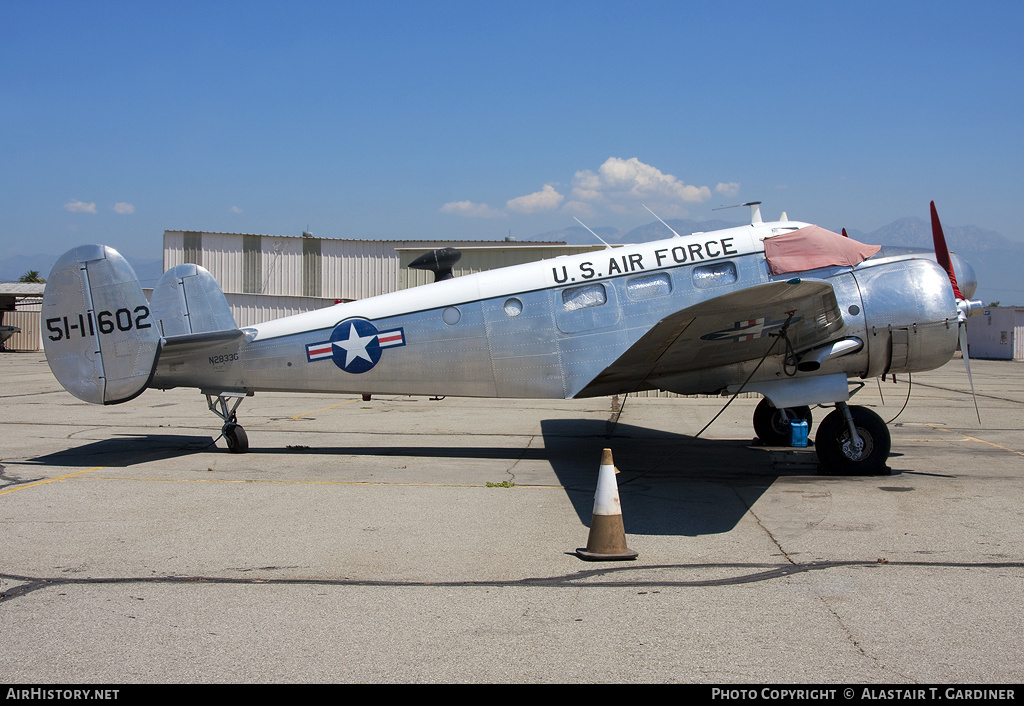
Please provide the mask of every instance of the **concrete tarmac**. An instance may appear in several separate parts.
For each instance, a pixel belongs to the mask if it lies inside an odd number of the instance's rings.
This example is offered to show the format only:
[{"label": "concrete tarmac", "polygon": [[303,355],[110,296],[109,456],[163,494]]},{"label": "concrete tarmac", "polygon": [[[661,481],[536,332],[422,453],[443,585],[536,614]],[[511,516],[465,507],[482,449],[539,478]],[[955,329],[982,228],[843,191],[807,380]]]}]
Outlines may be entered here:
[{"label": "concrete tarmac", "polygon": [[[869,477],[818,475],[813,452],[770,449],[754,444],[750,421],[756,399],[737,398],[700,438],[693,437],[728,400],[629,398],[615,421],[614,400],[525,401],[257,394],[238,409],[252,449],[244,456],[227,453],[215,418],[197,390],[150,391],[123,405],[96,408],[62,391],[40,353],[0,353],[0,623],[7,651],[0,676],[7,683],[502,682],[863,683],[1019,683],[1024,681],[1024,366],[1017,362],[971,361],[982,424],[977,421],[962,360],[897,383],[869,380],[854,399],[892,422],[891,474]],[[640,553],[635,561],[584,562],[573,552],[586,545],[603,447],[614,453],[629,548]],[[815,408],[815,426],[828,410]]]}]

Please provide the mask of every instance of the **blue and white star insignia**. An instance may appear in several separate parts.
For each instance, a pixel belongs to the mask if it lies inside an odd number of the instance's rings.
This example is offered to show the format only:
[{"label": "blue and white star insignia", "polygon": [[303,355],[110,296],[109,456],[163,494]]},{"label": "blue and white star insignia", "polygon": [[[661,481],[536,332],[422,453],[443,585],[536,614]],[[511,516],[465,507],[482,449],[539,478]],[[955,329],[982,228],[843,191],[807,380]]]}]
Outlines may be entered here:
[{"label": "blue and white star insignia", "polygon": [[[735,322],[731,328],[721,330],[700,336],[701,340],[714,341],[731,341],[735,343],[762,338],[781,329],[786,322],[785,318],[774,321],[767,317]],[[792,322],[799,321],[801,317],[795,317]]]},{"label": "blue and white star insignia", "polygon": [[372,323],[364,319],[349,319],[338,324],[332,332],[330,340],[306,345],[307,361],[311,362],[331,358],[338,367],[347,372],[355,374],[367,372],[375,366],[380,359],[383,349],[405,345],[404,329],[400,328],[380,332]]}]

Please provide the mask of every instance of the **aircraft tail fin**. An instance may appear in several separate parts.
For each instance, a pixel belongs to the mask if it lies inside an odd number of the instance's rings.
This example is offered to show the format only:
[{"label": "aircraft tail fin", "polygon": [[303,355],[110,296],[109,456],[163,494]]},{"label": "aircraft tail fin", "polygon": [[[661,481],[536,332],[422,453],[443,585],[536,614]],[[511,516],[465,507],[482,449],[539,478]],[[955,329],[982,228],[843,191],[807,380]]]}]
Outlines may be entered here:
[{"label": "aircraft tail fin", "polygon": [[166,271],[157,284],[151,297],[153,316],[164,338],[173,340],[178,337],[239,330],[223,292],[213,276],[203,267],[193,264],[181,264]]},{"label": "aircraft tail fin", "polygon": [[135,273],[126,260],[112,248],[99,245],[85,245],[67,252],[54,265],[44,291],[42,310],[44,351],[53,374],[66,390],[80,399],[97,404],[114,404],[130,400],[142,392],[151,378],[159,349],[161,335]]}]

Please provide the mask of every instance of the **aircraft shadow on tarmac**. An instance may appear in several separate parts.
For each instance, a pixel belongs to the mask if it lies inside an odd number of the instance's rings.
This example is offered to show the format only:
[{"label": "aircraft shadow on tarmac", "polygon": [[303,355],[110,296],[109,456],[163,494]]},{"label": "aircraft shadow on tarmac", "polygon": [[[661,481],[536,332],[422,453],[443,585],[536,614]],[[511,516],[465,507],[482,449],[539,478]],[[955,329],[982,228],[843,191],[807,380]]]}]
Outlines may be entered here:
[{"label": "aircraft shadow on tarmac", "polygon": [[694,439],[690,436],[621,424],[608,436],[608,423],[599,420],[577,419],[544,420],[541,424],[550,463],[584,524],[590,525],[602,447],[612,449],[615,465],[619,472],[616,476],[626,531],[631,534],[648,534],[693,536],[729,532],[781,473],[775,470],[768,454],[752,447],[750,441]]},{"label": "aircraft shadow on tarmac", "polygon": [[79,468],[102,466],[124,466],[152,460],[163,460],[186,456],[214,449],[214,439],[209,436],[191,436],[167,434],[120,434],[113,437],[27,460],[25,464]]},{"label": "aircraft shadow on tarmac", "polygon": [[[777,470],[768,453],[745,440],[705,440],[685,435],[622,424],[612,428],[607,421],[591,419],[551,419],[540,421],[544,446],[535,448],[484,446],[459,447],[439,446],[345,446],[308,448],[284,447],[250,448],[249,454],[285,454],[310,453],[349,456],[404,456],[418,458],[451,458],[547,461],[551,466],[584,526],[590,523],[602,447],[612,448],[618,473],[617,480],[627,533],[694,536],[729,532],[780,475],[809,475],[813,470]],[[118,466],[182,457],[205,452],[225,453],[210,436],[126,434],[33,459],[32,464],[69,467]]]}]

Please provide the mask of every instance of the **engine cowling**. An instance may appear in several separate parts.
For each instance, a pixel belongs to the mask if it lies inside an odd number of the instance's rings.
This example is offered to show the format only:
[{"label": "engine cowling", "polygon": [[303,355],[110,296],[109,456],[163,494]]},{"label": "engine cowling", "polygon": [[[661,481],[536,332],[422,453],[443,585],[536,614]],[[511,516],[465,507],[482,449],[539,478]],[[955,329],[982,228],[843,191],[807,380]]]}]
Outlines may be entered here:
[{"label": "engine cowling", "polygon": [[934,261],[922,258],[892,261],[854,271],[863,302],[870,360],[868,377],[890,373],[925,371],[939,367],[949,361],[955,352],[958,338],[958,314],[956,301],[946,272]]}]

